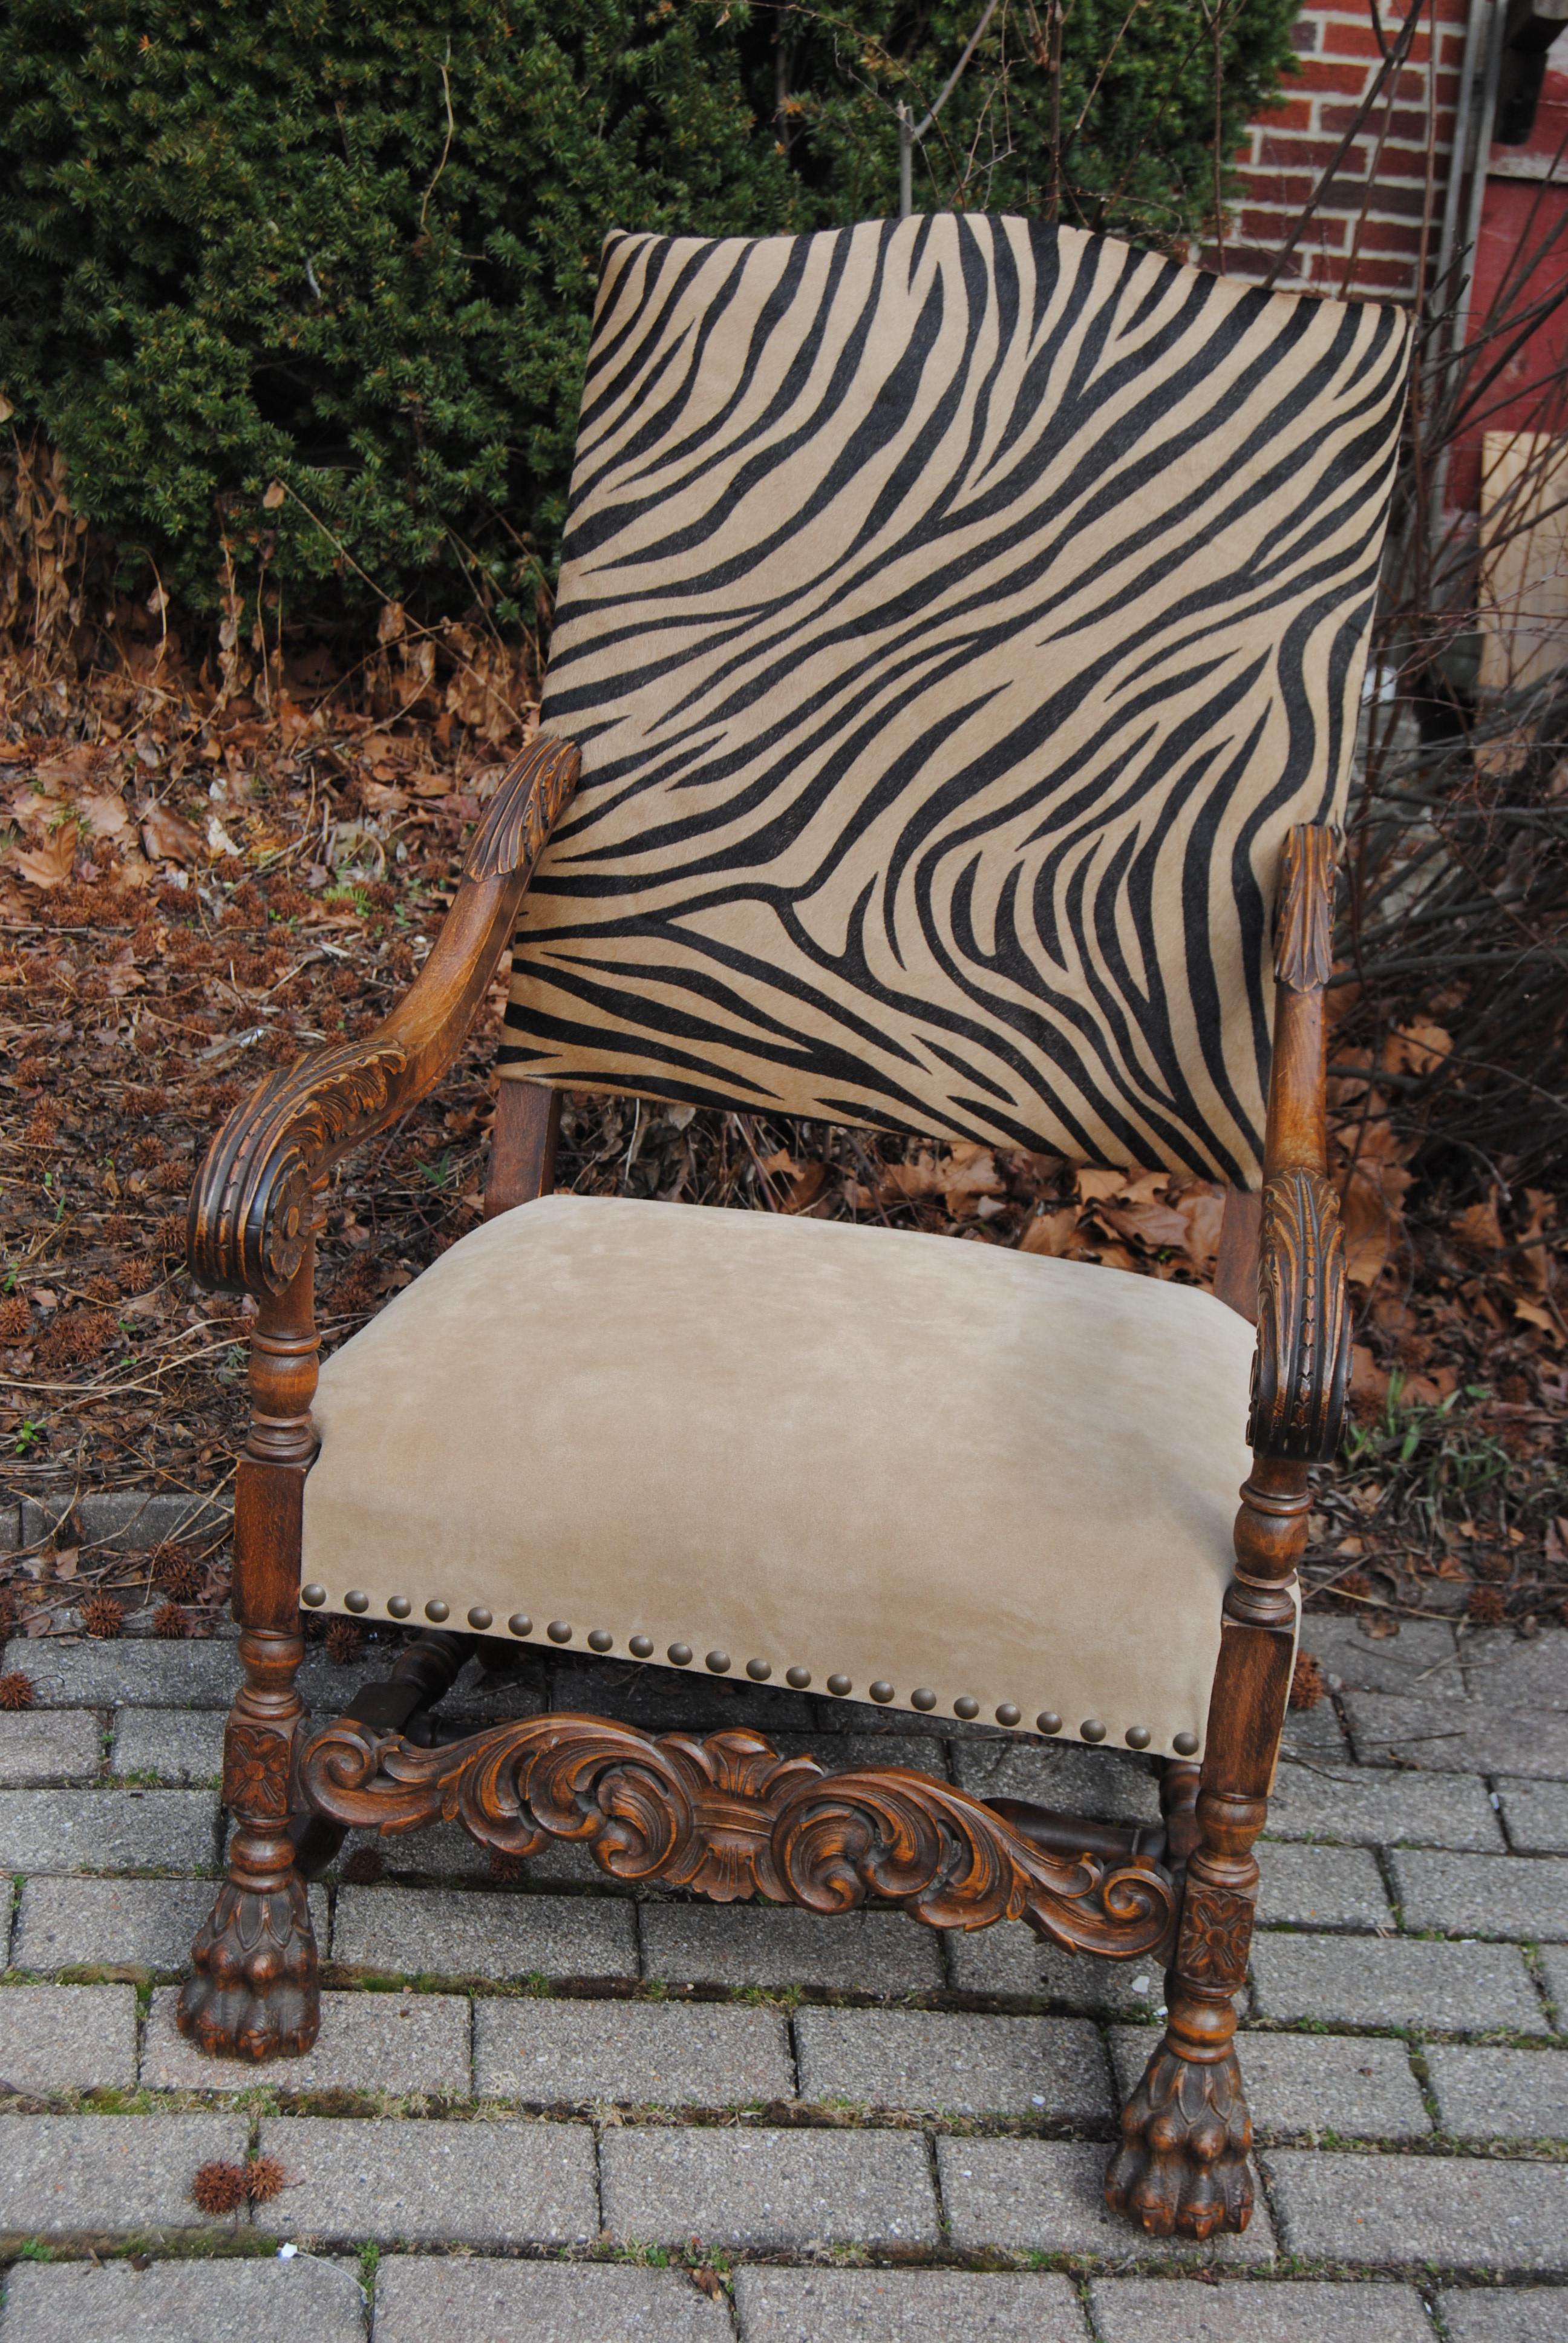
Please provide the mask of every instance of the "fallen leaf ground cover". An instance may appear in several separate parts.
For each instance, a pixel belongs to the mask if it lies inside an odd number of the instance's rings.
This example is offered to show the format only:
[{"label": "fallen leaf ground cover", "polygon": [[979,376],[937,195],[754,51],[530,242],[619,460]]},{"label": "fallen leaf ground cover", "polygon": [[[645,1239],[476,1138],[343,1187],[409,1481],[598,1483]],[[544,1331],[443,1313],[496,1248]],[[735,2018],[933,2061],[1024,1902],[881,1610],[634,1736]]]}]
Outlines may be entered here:
[{"label": "fallen leaf ground cover", "polygon": [[[186,1204],[196,1164],[216,1125],[266,1070],[331,1038],[367,1032],[421,963],[454,885],[463,843],[531,720],[511,673],[385,628],[382,649],[345,680],[311,663],[250,675],[189,671],[145,612],[126,623],[116,660],[72,683],[41,677],[22,659],[0,669],[0,1473],[9,1493],[63,1501],[105,1488],[222,1492],[242,1430],[247,1304],[196,1289],[182,1264]],[[1482,1192],[1451,1191],[1391,1124],[1384,1090],[1442,1030],[1412,1015],[1371,1063],[1335,1076],[1335,1141],[1357,1316],[1353,1413],[1340,1469],[1324,1475],[1312,1524],[1311,1600],[1352,1607],[1386,1633],[1412,1614],[1535,1624],[1568,1615],[1568,1418],[1558,1193],[1512,1182],[1503,1159]],[[559,1182],[580,1190],[863,1220],[1208,1285],[1213,1277],[1223,1196],[1217,1184],[1139,1169],[1076,1168],[1048,1155],[578,1096],[564,1109]],[[497,984],[452,1074],[431,1099],[342,1166],[327,1198],[318,1284],[326,1343],[339,1343],[477,1221],[503,985]],[[65,1529],[0,1566],[0,1604],[30,1633],[116,1632],[116,1610],[160,1603],[160,1633],[206,1632],[227,1588],[222,1546],[140,1557],[93,1553]]]}]

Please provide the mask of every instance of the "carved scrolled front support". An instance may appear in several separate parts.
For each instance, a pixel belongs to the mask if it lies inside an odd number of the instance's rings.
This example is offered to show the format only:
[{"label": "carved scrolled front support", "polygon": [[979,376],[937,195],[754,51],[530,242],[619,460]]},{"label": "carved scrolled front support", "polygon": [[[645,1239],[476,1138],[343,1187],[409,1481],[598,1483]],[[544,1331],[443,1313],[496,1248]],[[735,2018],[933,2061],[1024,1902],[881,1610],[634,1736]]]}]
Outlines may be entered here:
[{"label": "carved scrolled front support", "polygon": [[458,1821],[481,1845],[527,1857],[558,1838],[586,1844],[601,1867],[619,1881],[655,1879],[724,1902],[758,1894],[825,1914],[856,1909],[876,1895],[932,1926],[974,1928],[1002,1918],[1022,1919],[1060,1946],[1127,1958],[1168,1951],[1175,1924],[1176,1892],[1163,1869],[1138,1857],[1119,1865],[1048,1855],[981,1801],[926,1775],[892,1767],[828,1775],[811,1757],[782,1758],[763,1736],[749,1730],[656,1737],[601,1718],[557,1715],[499,1726],[458,1744],[427,1751],[345,1718],[317,1735],[301,1753],[298,1789],[313,1814],[337,1824],[401,1833],[438,1818]]},{"label": "carved scrolled front support", "polygon": [[235,1822],[225,1885],[192,1947],[192,1974],[180,1993],[178,2026],[211,2055],[254,2058],[307,2051],[319,2024],[318,1966],[305,1885],[289,1825],[295,1753],[304,1712],[295,1681],[304,1651],[298,1612],[304,1482],[315,1450],[310,1412],[319,1364],[313,1296],[317,1192],[342,1154],[426,1095],[452,1062],[508,939],[528,875],[578,776],[578,752],[569,741],[536,741],[506,775],[470,850],[458,895],[419,979],[381,1027],[364,1041],[340,1043],[271,1074],[226,1121],[210,1148],[190,1203],[189,1257],[194,1274],[211,1286],[253,1293],[259,1304],[250,1353],[251,1427],[236,1476],[234,1598],[244,1679],[226,1725],[223,1795]]}]

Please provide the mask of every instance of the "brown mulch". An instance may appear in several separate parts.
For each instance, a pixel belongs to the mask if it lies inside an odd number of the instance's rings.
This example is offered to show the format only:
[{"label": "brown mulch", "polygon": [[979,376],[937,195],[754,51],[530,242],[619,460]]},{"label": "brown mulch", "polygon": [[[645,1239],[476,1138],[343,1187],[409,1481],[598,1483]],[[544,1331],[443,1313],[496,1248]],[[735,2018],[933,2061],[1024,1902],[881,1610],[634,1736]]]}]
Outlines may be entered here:
[{"label": "brown mulch", "polygon": [[[182,1265],[185,1206],[195,1165],[214,1128],[267,1067],[332,1037],[367,1032],[418,967],[453,887],[463,842],[529,721],[395,645],[346,685],[275,674],[264,702],[178,670],[134,640],[115,668],[67,684],[0,663],[0,1477],[8,1493],[57,1498],[116,1487],[221,1492],[241,1430],[247,1304],[196,1291]],[[1358,1319],[1354,1416],[1342,1470],[1322,1479],[1309,1574],[1319,1594],[1388,1627],[1412,1614],[1540,1624],[1568,1615],[1568,1400],[1558,1198],[1509,1185],[1505,1161],[1484,1196],[1452,1197],[1417,1173],[1392,1136],[1376,1081],[1423,1045],[1414,1024],[1375,1067],[1336,1084],[1339,1151]],[[581,1189],[878,1221],[1205,1284],[1213,1277],[1221,1191],[1189,1177],[1080,1169],[1026,1151],[892,1140],[852,1130],[583,1097],[566,1104],[559,1180]],[[336,1344],[477,1221],[502,987],[498,983],[456,1068],[436,1095],[343,1166],[329,1197],[318,1288],[325,1339]],[[51,1549],[0,1567],[35,1633],[98,1592],[140,1601],[155,1581],[171,1598],[162,1633],[203,1632],[226,1590],[221,1552],[134,1562]]]}]

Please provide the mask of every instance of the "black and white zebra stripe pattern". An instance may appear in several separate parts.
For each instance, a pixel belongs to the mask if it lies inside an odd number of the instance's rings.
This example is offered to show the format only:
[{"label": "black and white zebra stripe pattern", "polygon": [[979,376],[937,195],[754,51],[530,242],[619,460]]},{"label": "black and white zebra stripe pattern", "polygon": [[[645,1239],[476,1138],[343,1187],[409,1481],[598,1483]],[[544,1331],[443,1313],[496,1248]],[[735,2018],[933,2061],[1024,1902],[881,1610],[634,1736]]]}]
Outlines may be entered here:
[{"label": "black and white zebra stripe pattern", "polygon": [[1408,326],[1395,309],[1264,293],[1103,238],[1013,219],[950,215],[765,241],[610,237],[588,369],[543,726],[581,744],[584,779],[526,899],[502,1059],[508,1071],[564,1083],[942,1134],[1251,1182],[1259,1172],[1270,1011],[1267,906],[1286,829],[1336,815],[1344,794],[1407,364]]}]

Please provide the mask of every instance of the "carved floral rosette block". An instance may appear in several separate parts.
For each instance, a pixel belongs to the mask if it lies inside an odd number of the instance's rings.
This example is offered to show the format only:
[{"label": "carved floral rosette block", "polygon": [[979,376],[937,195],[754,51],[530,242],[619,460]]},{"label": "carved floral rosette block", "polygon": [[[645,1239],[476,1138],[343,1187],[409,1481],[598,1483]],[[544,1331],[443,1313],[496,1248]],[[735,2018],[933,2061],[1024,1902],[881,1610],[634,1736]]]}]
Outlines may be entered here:
[{"label": "carved floral rosette block", "polygon": [[783,1759],[762,1735],[744,1728],[701,1738],[678,1733],[658,1737],[590,1715],[555,1715],[501,1725],[447,1747],[421,1748],[346,1718],[329,1726],[304,1747],[299,1765],[299,1794],[311,1811],[330,1822],[396,1834],[440,1819],[458,1821],[481,1845],[527,1858],[556,1838],[588,1845],[602,1869],[619,1881],[657,1880],[726,1902],[757,1894],[828,1915],[885,1897],[930,1926],[971,1928],[1019,1918],[1060,1946],[1119,1957],[1165,1955],[1174,1935],[1177,1893],[1168,1875],[1145,1856],[1111,1866],[1087,1855],[1069,1861],[1041,1852],[980,1800],[929,1776],[896,1767],[829,1775],[810,1757]]}]

